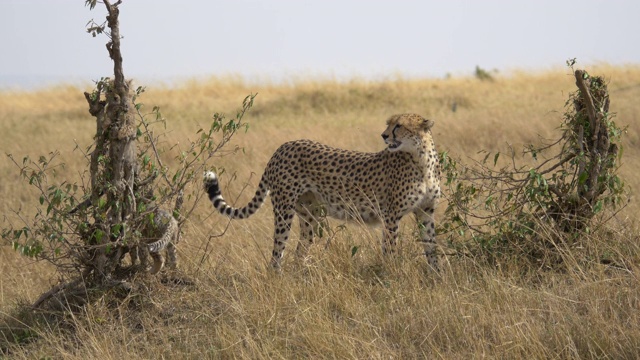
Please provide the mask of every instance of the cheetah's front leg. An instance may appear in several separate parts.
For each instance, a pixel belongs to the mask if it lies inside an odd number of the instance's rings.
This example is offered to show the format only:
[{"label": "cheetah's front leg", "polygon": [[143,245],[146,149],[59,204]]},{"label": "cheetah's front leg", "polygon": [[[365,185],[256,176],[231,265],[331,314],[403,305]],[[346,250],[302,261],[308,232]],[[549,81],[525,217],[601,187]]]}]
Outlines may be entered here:
[{"label": "cheetah's front leg", "polygon": [[316,234],[319,224],[318,220],[321,216],[320,207],[312,193],[306,193],[299,198],[296,204],[296,213],[298,216],[300,227],[300,240],[296,249],[296,255],[299,259],[303,259],[307,254]]},{"label": "cheetah's front leg", "polygon": [[434,216],[434,206],[429,205],[420,210],[415,211],[415,215],[418,223],[419,231],[419,241],[423,243],[425,255],[430,266],[439,272],[439,261],[437,251],[437,247]]},{"label": "cheetah's front leg", "polygon": [[395,252],[395,247],[397,242],[399,223],[401,217],[393,215],[391,216],[385,216],[384,223],[385,227],[383,231],[383,239],[382,246],[383,254],[387,254]]}]

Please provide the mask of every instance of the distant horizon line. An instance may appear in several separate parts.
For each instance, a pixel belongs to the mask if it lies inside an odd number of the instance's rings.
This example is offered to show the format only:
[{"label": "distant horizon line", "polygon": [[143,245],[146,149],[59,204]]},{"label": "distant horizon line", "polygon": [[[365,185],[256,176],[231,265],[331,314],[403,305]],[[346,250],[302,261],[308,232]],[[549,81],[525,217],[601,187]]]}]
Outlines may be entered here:
[{"label": "distant horizon line", "polygon": [[[189,75],[166,75],[162,76],[144,75],[127,77],[134,79],[137,83],[146,85],[177,86],[194,81],[204,81],[217,78],[223,79],[228,78],[249,84],[265,84],[274,85],[307,81],[344,81],[359,80],[382,81],[394,79],[440,79],[474,77],[476,68],[465,71],[453,71],[438,75],[432,74],[416,74],[399,71],[391,71],[372,74],[347,73],[341,74],[331,71],[284,72],[279,74],[230,72],[193,74]],[[94,77],[90,75],[48,75],[42,74],[26,75],[0,74],[0,91],[32,91],[61,86],[81,86],[90,85],[106,75]],[[533,74],[559,70],[564,67],[559,66],[542,66],[538,68],[512,68],[504,70],[496,69],[488,69],[478,66],[481,69],[495,75],[510,75],[523,72]],[[612,67],[616,68],[635,67],[640,67],[640,63],[611,64],[606,62],[598,62],[590,64],[577,64],[573,67]]]}]

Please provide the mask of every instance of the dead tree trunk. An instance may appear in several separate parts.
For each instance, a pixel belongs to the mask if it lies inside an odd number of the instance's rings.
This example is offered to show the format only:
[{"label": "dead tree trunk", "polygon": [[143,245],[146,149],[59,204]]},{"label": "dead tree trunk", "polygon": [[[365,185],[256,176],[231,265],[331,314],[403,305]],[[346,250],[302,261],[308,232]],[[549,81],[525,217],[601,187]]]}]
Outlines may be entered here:
[{"label": "dead tree trunk", "polygon": [[557,205],[552,207],[550,213],[564,231],[569,232],[582,229],[597,212],[602,205],[602,194],[612,185],[607,183],[615,171],[618,148],[616,144],[611,142],[610,135],[610,117],[609,110],[610,100],[606,84],[602,77],[592,77],[582,70],[576,70],[574,74],[579,91],[573,99],[574,112],[568,122],[571,126],[566,130],[570,133],[565,135],[571,148],[570,152],[577,166],[575,186],[571,187],[576,191],[559,191],[558,187],[550,188],[558,197]]},{"label": "dead tree trunk", "polygon": [[[98,90],[92,94],[85,93],[91,114],[96,118],[97,127],[96,136],[96,145],[92,155],[90,167],[95,226],[100,229],[102,235],[93,241],[96,250],[93,258],[94,274],[100,278],[108,277],[121,257],[122,247],[112,245],[120,243],[127,231],[126,223],[134,213],[136,208],[134,190],[137,161],[136,126],[129,84],[124,77],[122,56],[120,48],[119,15],[119,1],[113,5],[107,0],[103,0],[107,10],[107,26],[110,30],[110,40],[107,44],[107,49],[114,64],[114,78],[98,84]],[[101,194],[106,194],[106,207],[95,206]],[[103,93],[106,100],[100,100]]]},{"label": "dead tree trunk", "polygon": [[608,171],[611,166],[610,161],[611,157],[615,158],[617,155],[617,146],[611,148],[607,124],[605,121],[609,110],[610,101],[607,88],[600,78],[591,78],[585,79],[585,72],[581,70],[575,70],[576,84],[580,91],[581,97],[574,104],[577,113],[582,113],[586,112],[588,119],[588,123],[590,139],[580,139],[586,148],[582,148],[591,161],[587,164],[583,159],[580,165],[584,170],[588,170],[587,177],[584,187],[579,187],[579,196],[584,199],[593,207],[598,197],[605,188],[599,183],[603,171]]}]

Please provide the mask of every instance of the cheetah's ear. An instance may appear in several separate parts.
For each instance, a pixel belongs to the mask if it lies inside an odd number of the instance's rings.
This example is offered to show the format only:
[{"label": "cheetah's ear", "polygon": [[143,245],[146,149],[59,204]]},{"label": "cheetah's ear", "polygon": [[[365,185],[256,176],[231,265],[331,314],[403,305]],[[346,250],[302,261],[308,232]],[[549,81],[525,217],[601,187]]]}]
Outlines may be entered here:
[{"label": "cheetah's ear", "polygon": [[421,123],[423,130],[427,131],[431,129],[434,125],[435,123],[433,120],[425,119],[423,117],[422,124]]}]

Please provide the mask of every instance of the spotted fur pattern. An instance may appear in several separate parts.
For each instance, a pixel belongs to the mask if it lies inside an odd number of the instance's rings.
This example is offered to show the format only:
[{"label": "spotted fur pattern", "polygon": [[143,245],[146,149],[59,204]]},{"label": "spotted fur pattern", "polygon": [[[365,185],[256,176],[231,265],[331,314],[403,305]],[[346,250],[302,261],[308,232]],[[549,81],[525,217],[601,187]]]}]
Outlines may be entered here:
[{"label": "spotted fur pattern", "polygon": [[387,121],[387,129],[381,134],[388,148],[376,153],[358,152],[334,148],[309,140],[298,140],[285,143],[278,148],[269,161],[253,198],[245,207],[237,208],[228,205],[222,195],[217,177],[212,171],[204,174],[204,186],[215,209],[231,219],[246,219],[261,207],[267,195],[271,196],[275,220],[274,241],[271,263],[274,267],[279,267],[295,214],[299,215],[301,239],[296,251],[300,257],[305,255],[319,227],[319,223],[325,215],[335,218],[356,220],[366,223],[380,223],[384,224],[382,248],[385,253],[393,251],[397,239],[399,223],[402,217],[413,212],[418,222],[420,236],[428,262],[433,268],[439,269],[434,218],[434,211],[440,194],[438,158],[431,132],[434,122],[415,114],[401,114],[390,117]]},{"label": "spotted fur pattern", "polygon": [[143,267],[147,268],[147,253],[150,255],[154,262],[149,273],[156,274],[165,266],[165,260],[161,253],[161,251],[166,249],[167,257],[167,267],[174,269],[177,265],[177,259],[175,245],[179,238],[179,226],[178,221],[174,218],[170,212],[162,209],[157,209],[145,225],[143,229],[141,242],[145,248],[139,250],[139,254],[135,251],[130,253],[132,259],[132,263],[135,264],[139,255]]}]

